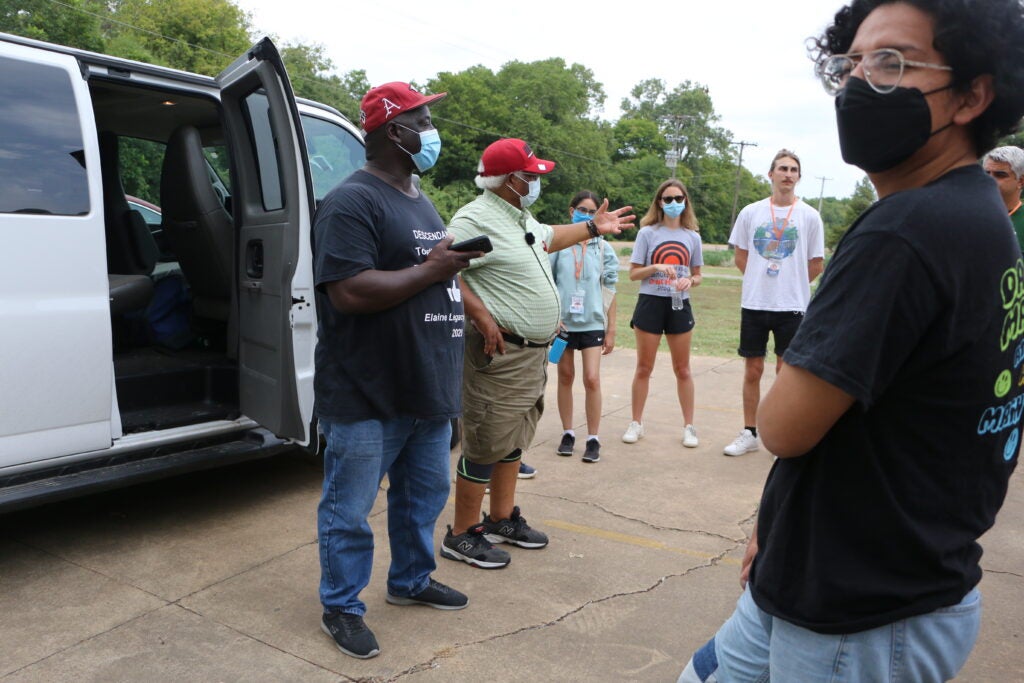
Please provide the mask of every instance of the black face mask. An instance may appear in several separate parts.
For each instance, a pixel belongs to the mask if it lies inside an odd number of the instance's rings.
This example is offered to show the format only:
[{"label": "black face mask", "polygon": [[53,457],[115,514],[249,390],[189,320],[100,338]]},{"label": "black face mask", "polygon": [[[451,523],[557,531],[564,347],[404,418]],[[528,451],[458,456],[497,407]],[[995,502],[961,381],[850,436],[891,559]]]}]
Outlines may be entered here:
[{"label": "black face mask", "polygon": [[952,84],[924,93],[920,89],[898,87],[889,94],[879,94],[863,79],[850,77],[844,89],[836,96],[835,103],[840,146],[843,160],[870,173],[886,171],[906,160],[927,143],[930,137],[950,126],[952,122],[931,132],[931,111],[924,96],[950,88]]}]

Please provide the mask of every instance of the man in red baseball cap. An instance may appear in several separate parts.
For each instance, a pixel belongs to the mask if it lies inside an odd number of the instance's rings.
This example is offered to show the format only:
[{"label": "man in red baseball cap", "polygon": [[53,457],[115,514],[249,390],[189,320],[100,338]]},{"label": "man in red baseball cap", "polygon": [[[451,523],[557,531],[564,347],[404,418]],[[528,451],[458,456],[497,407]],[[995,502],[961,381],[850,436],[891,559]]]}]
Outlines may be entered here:
[{"label": "man in red baseball cap", "polygon": [[389,477],[388,508],[391,555],[386,601],[399,605],[425,605],[449,611],[467,606],[467,596],[431,578],[436,566],[433,541],[435,523],[449,496],[451,418],[459,416],[464,312],[456,273],[482,252],[459,253],[448,249],[452,241],[432,202],[421,193],[412,173],[430,168],[441,149],[428,106],[445,95],[422,95],[407,84],[394,82],[370,90],[362,100],[361,119],[365,134],[367,163],[324,197],[314,221],[314,267],[319,324],[315,363],[315,407],[320,429],[326,438],[324,488],[318,511],[318,533],[321,564],[320,598],[323,607],[322,626],[343,653],[365,659],[379,654],[377,639],[362,620],[367,607],[358,597],[370,580],[373,557],[373,535],[367,520],[384,473]]},{"label": "man in red baseball cap", "polygon": [[[463,452],[457,466],[455,516],[439,550],[442,556],[482,568],[502,568],[510,562],[510,554],[491,545],[505,542],[524,548],[545,548],[548,536],[528,525],[515,504],[515,490],[523,451],[530,446],[543,406],[548,344],[555,335],[560,319],[560,296],[553,281],[547,252],[559,250],[600,234],[618,233],[634,224],[629,206],[610,212],[606,199],[590,222],[552,226],[537,222],[528,209],[540,194],[540,177],[553,171],[556,163],[538,157],[525,140],[510,138],[495,141],[482,154],[475,183],[484,193],[457,211],[448,228],[459,241],[486,234],[494,245],[491,253],[472,261],[461,277],[465,312],[473,325],[466,325],[462,391],[463,421]],[[491,490],[489,513],[480,518],[483,498],[488,484]]]},{"label": "man in red baseball cap", "polygon": [[448,93],[442,93],[431,95],[423,95],[407,82],[389,82],[371,89],[363,97],[360,107],[360,124],[366,133],[370,133],[395,117],[399,115],[438,101],[446,97]]}]

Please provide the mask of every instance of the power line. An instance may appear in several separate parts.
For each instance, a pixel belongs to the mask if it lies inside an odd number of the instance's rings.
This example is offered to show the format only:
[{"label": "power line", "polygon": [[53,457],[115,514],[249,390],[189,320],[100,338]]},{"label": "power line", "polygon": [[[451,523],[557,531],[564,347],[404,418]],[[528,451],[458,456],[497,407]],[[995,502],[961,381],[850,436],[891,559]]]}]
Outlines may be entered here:
[{"label": "power line", "polygon": [[[60,0],[47,0],[52,4],[136,31],[211,54],[232,61],[235,56],[148,29],[79,7],[74,6]],[[350,93],[328,79],[323,77],[312,78],[304,76],[289,77],[294,81],[319,85],[344,96],[356,104],[360,101]],[[612,169],[616,165],[610,160],[600,159],[554,147],[546,146],[552,153],[585,161]],[[493,131],[452,119],[435,116],[436,120],[473,130],[499,139],[510,135]],[[709,185],[704,174],[696,174],[689,184],[693,188],[707,189]],[[634,169],[633,173],[652,178],[661,179],[664,175],[638,169]],[[741,143],[740,158],[740,166],[742,161],[742,144],[753,145],[753,143]],[[741,169],[737,168],[737,189]],[[679,140],[670,140],[673,144],[677,144]],[[735,215],[735,201],[733,211]]]}]

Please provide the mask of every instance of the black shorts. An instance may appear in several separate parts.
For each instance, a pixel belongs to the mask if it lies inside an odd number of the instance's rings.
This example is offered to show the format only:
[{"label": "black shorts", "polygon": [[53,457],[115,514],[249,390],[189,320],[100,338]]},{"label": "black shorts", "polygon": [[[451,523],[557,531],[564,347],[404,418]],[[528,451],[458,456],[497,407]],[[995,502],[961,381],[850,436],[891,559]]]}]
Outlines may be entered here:
[{"label": "black shorts", "polygon": [[572,349],[581,350],[594,347],[602,347],[604,342],[605,334],[605,330],[597,330],[593,331],[573,332],[565,333],[567,337],[567,348]]},{"label": "black shorts", "polygon": [[694,328],[695,323],[689,298],[684,301],[684,308],[680,310],[673,310],[671,306],[671,297],[644,294],[640,294],[630,323],[631,328],[654,334],[681,334],[689,332]]},{"label": "black shorts", "polygon": [[742,308],[741,315],[740,346],[737,353],[742,357],[766,357],[769,333],[773,334],[775,355],[781,357],[793,339],[804,316],[800,311],[765,311]]}]

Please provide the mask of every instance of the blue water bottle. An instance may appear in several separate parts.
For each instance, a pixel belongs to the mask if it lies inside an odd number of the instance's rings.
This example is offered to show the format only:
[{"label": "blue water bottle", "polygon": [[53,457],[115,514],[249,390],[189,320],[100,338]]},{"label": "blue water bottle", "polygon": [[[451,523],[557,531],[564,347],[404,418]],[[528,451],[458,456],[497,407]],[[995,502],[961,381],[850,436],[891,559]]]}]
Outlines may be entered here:
[{"label": "blue water bottle", "polygon": [[567,339],[560,333],[552,342],[549,352],[549,361],[556,364],[559,362],[562,355],[567,344]]}]

